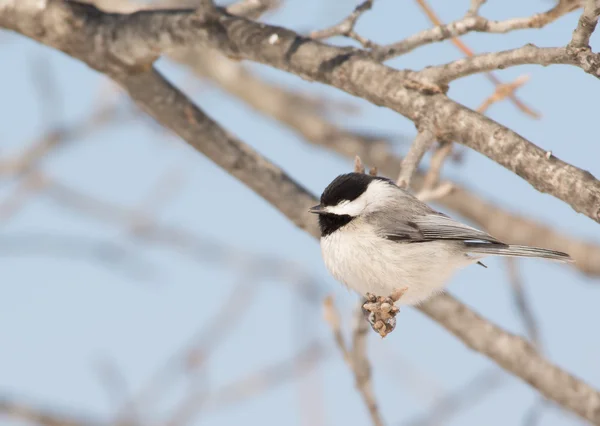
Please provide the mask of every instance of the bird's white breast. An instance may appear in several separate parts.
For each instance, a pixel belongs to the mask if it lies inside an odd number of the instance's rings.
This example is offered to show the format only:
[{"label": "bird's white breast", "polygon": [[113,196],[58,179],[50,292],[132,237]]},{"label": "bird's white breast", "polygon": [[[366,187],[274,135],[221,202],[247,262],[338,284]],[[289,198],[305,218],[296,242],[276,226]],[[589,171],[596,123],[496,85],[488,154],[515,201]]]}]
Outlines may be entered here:
[{"label": "bird's white breast", "polygon": [[325,265],[333,276],[345,285],[363,295],[368,292],[381,296],[388,296],[396,290],[407,286],[407,291],[398,304],[415,304],[442,290],[447,281],[456,269],[474,262],[463,254],[462,250],[455,248],[455,242],[447,241],[436,241],[420,243],[404,243],[388,240],[378,236],[366,222],[361,224],[353,222],[321,239],[321,247]]}]

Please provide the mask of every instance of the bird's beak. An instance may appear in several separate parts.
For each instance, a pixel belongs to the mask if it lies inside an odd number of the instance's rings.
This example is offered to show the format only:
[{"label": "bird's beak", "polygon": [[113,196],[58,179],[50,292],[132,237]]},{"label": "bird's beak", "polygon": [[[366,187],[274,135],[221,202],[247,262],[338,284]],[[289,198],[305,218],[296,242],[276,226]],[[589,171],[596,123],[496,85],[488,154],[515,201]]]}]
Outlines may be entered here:
[{"label": "bird's beak", "polygon": [[309,212],[312,213],[316,214],[320,214],[324,213],[324,211],[323,207],[319,204],[319,205],[314,206],[309,209]]}]

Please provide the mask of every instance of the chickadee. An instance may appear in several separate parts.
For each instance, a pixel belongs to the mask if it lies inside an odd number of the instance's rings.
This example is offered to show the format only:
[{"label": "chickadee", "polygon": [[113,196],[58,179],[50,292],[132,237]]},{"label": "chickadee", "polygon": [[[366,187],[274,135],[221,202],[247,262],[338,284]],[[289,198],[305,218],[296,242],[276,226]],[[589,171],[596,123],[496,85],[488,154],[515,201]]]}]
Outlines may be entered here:
[{"label": "chickadee", "polygon": [[369,294],[388,296],[402,288],[404,292],[396,304],[403,305],[417,304],[442,291],[449,278],[459,269],[475,263],[489,255],[542,258],[565,262],[571,261],[569,255],[561,252],[539,248],[506,244],[486,233],[461,223],[440,212],[434,210],[388,179],[360,173],[348,173],[336,177],[321,194],[320,204],[308,210],[317,215],[321,232],[320,243],[325,264],[333,277],[363,296]]}]

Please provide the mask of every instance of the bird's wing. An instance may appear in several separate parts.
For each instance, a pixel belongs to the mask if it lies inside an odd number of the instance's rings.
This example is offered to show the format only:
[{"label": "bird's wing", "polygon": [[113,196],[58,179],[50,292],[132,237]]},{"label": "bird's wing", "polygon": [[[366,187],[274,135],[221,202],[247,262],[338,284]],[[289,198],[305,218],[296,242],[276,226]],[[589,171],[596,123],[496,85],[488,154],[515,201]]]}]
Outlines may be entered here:
[{"label": "bird's wing", "polygon": [[400,202],[391,204],[383,211],[374,212],[370,214],[368,220],[375,228],[377,233],[386,238],[397,241],[416,242],[422,241],[445,240],[478,241],[484,241],[499,244],[503,243],[485,232],[479,230],[459,222],[430,208],[423,203],[406,203],[400,200]]},{"label": "bird's wing", "polygon": [[440,213],[436,213],[414,218],[413,220],[417,225],[424,237],[428,240],[444,239],[448,240],[479,241],[484,241],[499,244],[503,243],[485,232],[464,224]]}]

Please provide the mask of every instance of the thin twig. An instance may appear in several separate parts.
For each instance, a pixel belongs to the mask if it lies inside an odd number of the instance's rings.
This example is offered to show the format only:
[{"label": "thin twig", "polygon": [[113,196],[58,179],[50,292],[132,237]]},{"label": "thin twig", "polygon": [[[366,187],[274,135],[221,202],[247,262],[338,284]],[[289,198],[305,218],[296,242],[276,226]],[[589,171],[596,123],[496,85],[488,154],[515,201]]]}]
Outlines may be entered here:
[{"label": "thin twig", "polygon": [[[240,272],[241,278],[233,285],[229,295],[222,303],[220,307],[212,317],[202,324],[199,330],[195,332],[189,342],[168,359],[166,363],[157,371],[153,375],[140,391],[123,405],[115,417],[117,423],[132,421],[131,415],[138,417],[159,402],[159,397],[167,391],[175,379],[185,376],[191,364],[196,368],[200,365],[204,365],[219,346],[233,330],[233,326],[237,324],[243,316],[252,305],[252,301],[257,292],[254,280],[255,276],[253,271],[249,270]],[[181,413],[173,416],[182,419],[183,413]]]},{"label": "thin twig", "polygon": [[[526,294],[525,289],[518,266],[518,261],[513,258],[506,258],[507,270],[513,298],[513,301],[525,330],[525,334],[539,352],[543,354],[543,349],[540,336],[540,328],[537,320],[535,316],[530,302]],[[546,399],[539,397],[533,404],[523,418],[523,426],[534,426],[539,419],[541,411],[549,403]]]},{"label": "thin twig", "polygon": [[44,180],[34,173],[40,162],[56,150],[64,146],[67,142],[87,136],[92,132],[97,131],[114,122],[130,116],[129,114],[120,113],[114,105],[104,105],[93,112],[83,120],[70,127],[58,126],[46,132],[31,143],[15,158],[0,162],[0,177],[19,181],[14,190],[0,204],[0,221],[6,221],[13,217],[21,209],[30,198],[44,188]]},{"label": "thin twig", "polygon": [[355,8],[353,12],[336,25],[322,30],[314,31],[309,36],[314,39],[324,39],[336,36],[345,36],[353,39],[359,42],[363,47],[368,48],[375,46],[375,43],[357,34],[354,29],[358,20],[361,16],[364,13],[372,8],[374,0],[365,0]]},{"label": "thin twig", "polygon": [[419,416],[406,422],[402,422],[402,426],[435,426],[448,423],[455,416],[463,410],[473,408],[475,404],[493,391],[498,390],[501,384],[506,383],[506,377],[496,369],[492,369],[478,374],[466,384],[456,391],[450,392],[439,399],[427,409],[427,414]]},{"label": "thin twig", "polygon": [[461,36],[474,31],[492,33],[505,33],[520,29],[541,28],[551,23],[570,12],[580,7],[577,0],[560,0],[555,6],[546,12],[523,18],[513,18],[502,21],[492,21],[479,16],[466,16],[456,21],[419,32],[399,42],[378,47],[372,50],[372,55],[379,60],[388,60],[392,58],[409,52],[421,46]]},{"label": "thin twig", "polygon": [[513,258],[506,258],[507,269],[512,290],[513,300],[525,329],[526,334],[528,338],[539,351],[542,351],[538,323],[532,311],[531,305],[525,293],[525,289],[520,275],[518,271],[517,261]]},{"label": "thin twig", "polygon": [[485,4],[487,0],[471,0],[470,6],[466,15],[467,16],[475,16],[479,15],[479,11],[481,7]]},{"label": "thin twig", "polygon": [[409,188],[412,177],[417,169],[422,158],[435,141],[435,136],[430,128],[428,124],[423,124],[418,133],[409,151],[402,161],[401,169],[397,181],[398,186],[402,188]]},{"label": "thin twig", "polygon": [[[540,118],[539,114],[526,105],[516,96],[511,92],[507,93],[507,95],[516,106],[520,110],[526,114],[534,118]],[[425,0],[416,0],[433,24],[441,28],[443,24],[439,18]],[[456,36],[450,40],[459,50],[469,57],[474,56],[474,52]],[[465,19],[471,17],[478,17],[477,13],[479,9],[485,1],[477,0],[472,0],[472,4],[467,13]],[[502,81],[490,72],[484,73],[488,79],[497,87],[503,85]]]},{"label": "thin twig", "polygon": [[[425,176],[421,189],[415,196],[424,202],[438,200],[450,194],[454,190],[454,185],[450,182],[446,181],[438,184],[442,167],[445,161],[452,152],[453,143],[449,142],[441,142],[434,153],[430,162],[429,170]],[[495,103],[501,101],[512,94],[528,80],[528,76],[524,75],[517,78],[513,82],[496,86],[494,93],[484,100],[484,101],[476,110],[483,114]]]},{"label": "thin twig", "polygon": [[437,200],[446,196],[454,189],[454,185],[452,183],[447,181],[439,183],[441,171],[443,165],[452,152],[453,145],[451,142],[441,141],[438,147],[433,154],[429,165],[429,169],[425,176],[420,190],[416,195],[417,198],[424,202]]},{"label": "thin twig", "polygon": [[[453,143],[449,142],[440,142],[440,144],[434,153],[431,160],[429,169],[424,179],[421,189],[416,195],[423,202],[438,200],[450,194],[454,190],[454,185],[450,182],[446,181],[438,185],[442,166],[452,151]],[[476,110],[483,114],[495,103],[501,101],[512,94],[528,80],[528,76],[524,75],[519,77],[510,83],[503,84],[499,84],[492,95],[485,99],[483,103]]]},{"label": "thin twig", "polygon": [[329,324],[332,331],[337,346],[341,353],[344,360],[354,375],[355,385],[367,407],[374,426],[383,426],[383,423],[372,388],[371,380],[370,367],[366,354],[367,323],[362,312],[362,303],[358,307],[355,316],[355,324],[353,334],[353,345],[352,350],[348,349],[342,333],[339,314],[334,304],[332,296],[328,296],[324,302],[324,318]]},{"label": "thin twig", "polygon": [[365,173],[365,168],[360,157],[361,156],[356,155],[354,161],[354,167],[353,171],[356,173],[361,173],[361,174]]},{"label": "thin twig", "polygon": [[516,90],[526,83],[529,79],[529,75],[522,75],[510,83],[506,83],[498,84],[493,94],[484,100],[484,101],[477,110],[477,111],[481,113],[485,113],[489,107],[495,103],[503,100],[508,97],[510,98]]},{"label": "thin twig", "polygon": [[455,188],[454,184],[448,181],[445,181],[430,189],[423,189],[416,194],[415,195],[418,199],[424,202],[435,201],[445,197],[451,193]]},{"label": "thin twig", "polygon": [[278,8],[281,4],[281,0],[242,0],[227,7],[227,12],[232,14],[250,19],[257,19],[264,14]]},{"label": "thin twig", "polygon": [[315,340],[290,359],[273,363],[267,367],[232,383],[224,386],[212,392],[203,391],[189,395],[177,411],[176,415],[164,423],[165,426],[183,426],[193,419],[200,409],[207,411],[215,411],[263,393],[270,389],[313,370],[328,354],[326,349],[320,342]]},{"label": "thin twig", "polygon": [[96,419],[91,415],[79,415],[72,413],[66,413],[55,410],[48,410],[43,408],[37,407],[32,404],[18,401],[18,400],[0,396],[0,414],[14,419],[46,426],[97,426],[104,425],[104,423]]},{"label": "thin twig", "polygon": [[159,272],[154,264],[144,259],[130,247],[112,241],[82,236],[32,232],[17,232],[10,234],[4,233],[0,241],[0,257],[19,256],[40,256],[63,259],[70,261],[77,259],[91,260],[96,264],[103,266],[111,273],[121,272],[137,280],[145,282],[150,282],[157,279]]}]

